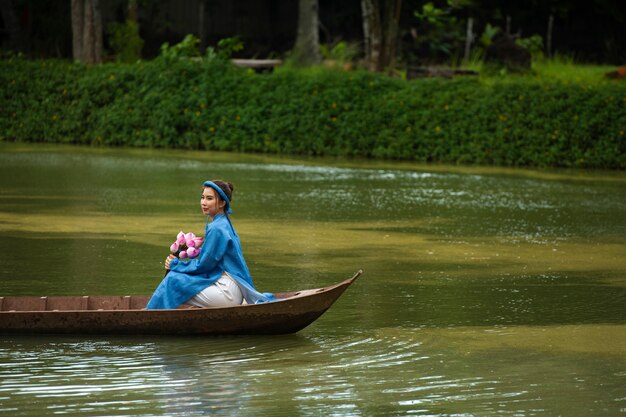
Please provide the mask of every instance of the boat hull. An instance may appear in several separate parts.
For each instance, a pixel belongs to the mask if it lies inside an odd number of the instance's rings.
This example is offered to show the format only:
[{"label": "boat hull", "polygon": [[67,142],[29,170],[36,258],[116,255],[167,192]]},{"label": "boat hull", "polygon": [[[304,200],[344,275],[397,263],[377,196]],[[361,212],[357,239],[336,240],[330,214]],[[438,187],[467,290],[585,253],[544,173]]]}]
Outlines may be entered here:
[{"label": "boat hull", "polygon": [[[306,327],[323,314],[355,280],[361,274],[360,270],[352,278],[328,287],[291,293],[277,294],[278,300],[267,303],[221,308],[197,308],[166,310],[143,310],[148,297],[116,297],[120,302],[111,303],[109,308],[93,309],[93,303],[85,309],[66,310],[50,308],[55,307],[54,303],[61,305],[61,297],[38,297],[47,305],[42,307],[42,311],[35,311],[31,306],[29,311],[18,311],[20,304],[32,304],[34,297],[4,297],[2,311],[0,311],[0,333],[65,333],[88,334],[139,334],[184,335],[284,334],[293,333]],[[64,297],[66,305],[72,299],[81,297]],[[128,308],[119,308],[121,302],[127,304]],[[12,305],[17,309],[7,311]],[[102,302],[107,297],[100,297]]]}]

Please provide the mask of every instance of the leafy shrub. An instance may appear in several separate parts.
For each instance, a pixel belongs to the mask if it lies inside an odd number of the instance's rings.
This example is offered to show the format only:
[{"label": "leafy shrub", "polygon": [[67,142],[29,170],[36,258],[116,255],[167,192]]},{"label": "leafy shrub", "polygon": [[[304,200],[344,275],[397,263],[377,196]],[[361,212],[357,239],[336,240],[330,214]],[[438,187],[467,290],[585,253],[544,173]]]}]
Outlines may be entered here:
[{"label": "leafy shrub", "polygon": [[120,23],[113,23],[108,26],[107,30],[109,34],[109,42],[118,62],[133,62],[141,59],[141,53],[144,43],[139,34],[139,27],[137,23],[131,20],[127,20],[124,24]]},{"label": "leafy shrub", "polygon": [[200,55],[199,47],[200,39],[194,36],[188,33],[180,43],[170,46],[168,42],[161,45],[160,52],[160,56],[167,59],[171,59],[184,57],[186,58],[195,57],[199,57]]},{"label": "leafy shrub", "polygon": [[468,0],[446,0],[446,7],[441,8],[430,2],[423,4],[421,10],[414,11],[414,16],[417,20],[418,26],[416,33],[418,34],[414,47],[420,52],[416,57],[414,53],[410,54],[409,61],[418,61],[427,55],[436,62],[451,57],[462,43],[463,37],[463,25],[461,21],[451,13],[454,9],[458,9],[468,5]]},{"label": "leafy shrub", "polygon": [[243,43],[239,37],[229,37],[218,40],[217,48],[215,52],[219,58],[223,59],[227,59],[231,58],[234,53],[242,50],[244,46]]},{"label": "leafy shrub", "polygon": [[530,52],[533,59],[540,59],[544,58],[544,44],[543,39],[539,34],[535,34],[531,36],[526,38],[520,38],[516,40],[516,43],[526,49]]},{"label": "leafy shrub", "polygon": [[433,162],[519,166],[585,167],[619,169],[626,168],[626,84],[618,82],[593,85],[559,82],[546,82],[514,77],[486,82],[475,79],[427,79],[407,81],[361,71],[346,72],[319,68],[304,70],[279,69],[271,74],[258,74],[230,66],[225,60],[159,59],[131,64],[108,64],[91,67],[57,61],[31,61],[13,57],[0,62],[0,140],[144,147],[369,157]]},{"label": "leafy shrub", "polygon": [[346,42],[347,41],[340,41],[333,44],[324,44],[320,45],[320,54],[324,59],[336,61],[340,63],[346,63],[355,60],[359,54],[359,49],[358,45]]}]

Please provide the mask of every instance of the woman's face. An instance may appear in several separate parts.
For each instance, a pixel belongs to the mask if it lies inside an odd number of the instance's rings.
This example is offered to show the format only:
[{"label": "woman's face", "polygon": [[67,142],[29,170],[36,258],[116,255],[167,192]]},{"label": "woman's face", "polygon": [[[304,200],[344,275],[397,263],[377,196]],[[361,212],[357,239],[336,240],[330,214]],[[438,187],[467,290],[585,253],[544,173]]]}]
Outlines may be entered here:
[{"label": "woman's face", "polygon": [[225,202],[220,199],[214,189],[210,187],[205,187],[202,194],[201,199],[201,207],[204,215],[207,215],[213,218],[217,215],[224,212]]}]

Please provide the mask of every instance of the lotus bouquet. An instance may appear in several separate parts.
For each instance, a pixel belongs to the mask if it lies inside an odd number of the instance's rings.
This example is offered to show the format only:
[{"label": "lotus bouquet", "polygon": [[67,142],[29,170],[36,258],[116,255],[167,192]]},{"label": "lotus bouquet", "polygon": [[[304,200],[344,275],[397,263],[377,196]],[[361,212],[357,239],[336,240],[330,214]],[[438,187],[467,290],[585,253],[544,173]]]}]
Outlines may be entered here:
[{"label": "lotus bouquet", "polygon": [[176,240],[171,244],[170,249],[171,253],[178,258],[193,258],[197,257],[200,252],[200,247],[204,238],[195,236],[193,233],[185,233],[182,231],[180,231],[177,236]]}]

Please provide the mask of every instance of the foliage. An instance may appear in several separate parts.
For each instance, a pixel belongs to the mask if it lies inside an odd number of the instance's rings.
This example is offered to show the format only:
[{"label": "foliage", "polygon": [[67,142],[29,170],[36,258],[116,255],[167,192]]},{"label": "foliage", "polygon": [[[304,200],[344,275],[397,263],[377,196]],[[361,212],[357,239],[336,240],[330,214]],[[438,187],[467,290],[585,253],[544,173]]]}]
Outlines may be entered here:
[{"label": "foliage", "polygon": [[479,44],[484,48],[488,47],[492,43],[493,39],[498,33],[501,30],[497,27],[495,27],[490,24],[491,23],[487,23],[479,39]]},{"label": "foliage", "polygon": [[133,62],[141,59],[141,53],[144,43],[139,34],[139,28],[138,23],[129,19],[123,24],[115,22],[108,26],[109,42],[113,52],[116,56],[116,60],[119,62]]},{"label": "foliage", "polygon": [[349,43],[345,41],[340,41],[333,44],[324,44],[320,45],[320,54],[324,59],[328,60],[332,60],[341,63],[345,63],[349,62],[353,60],[357,57],[359,53],[359,49],[358,45]]},{"label": "foliage", "polygon": [[148,147],[386,158],[430,162],[519,166],[585,167],[617,169],[626,169],[626,85],[622,81],[597,83],[550,81],[528,77],[441,80],[431,79],[407,81],[361,71],[345,72],[317,68],[309,70],[282,70],[260,75],[233,67],[223,60],[158,60],[128,64],[108,64],[91,67],[55,61],[30,61],[14,57],[0,61],[0,81],[4,87],[0,93],[0,140],[70,143],[92,145]]},{"label": "foliage", "polygon": [[221,59],[225,60],[231,58],[234,53],[242,50],[244,46],[242,41],[237,37],[228,37],[222,39],[218,41],[217,48],[212,47],[208,47],[206,53],[206,59]]},{"label": "foliage", "polygon": [[[184,38],[180,43],[170,46],[169,43],[164,43],[161,47],[161,52],[160,57],[167,60],[182,58],[199,58],[201,55],[199,45],[201,40],[194,35],[188,34]],[[237,37],[228,37],[218,41],[217,47],[210,46],[206,49],[205,60],[228,60],[234,53],[243,49],[243,42]]]},{"label": "foliage", "polygon": [[180,43],[170,46],[168,42],[162,44],[160,51],[160,56],[166,59],[174,59],[183,57],[187,58],[192,57],[199,57],[200,55],[199,47],[200,39],[193,35],[189,34],[184,37],[184,38]]},{"label": "foliage", "polygon": [[520,38],[515,41],[520,46],[521,46],[528,50],[531,54],[533,60],[538,59],[542,59],[544,56],[544,45],[543,38],[539,35],[536,34],[526,38]]},{"label": "foliage", "polygon": [[604,75],[615,67],[584,64],[576,64],[572,57],[557,55],[550,59],[544,59],[533,61],[532,68],[536,78],[545,82],[553,83],[557,82],[569,84],[573,83],[591,86],[603,83],[612,83],[619,82],[619,80],[610,81]]},{"label": "foliage", "polygon": [[469,2],[462,0],[447,0],[445,7],[437,7],[433,2],[429,2],[423,5],[421,11],[415,11],[414,14],[420,26],[417,31],[417,36],[415,48],[418,52],[418,56],[421,56],[420,60],[431,60],[438,61],[444,58],[450,58],[461,44],[464,36],[463,28],[463,24],[452,12],[456,9],[467,6]]}]

